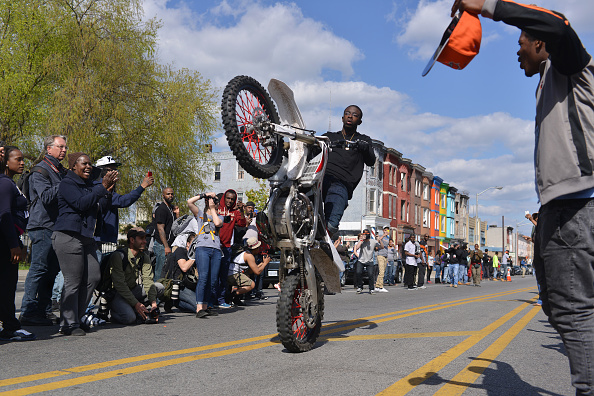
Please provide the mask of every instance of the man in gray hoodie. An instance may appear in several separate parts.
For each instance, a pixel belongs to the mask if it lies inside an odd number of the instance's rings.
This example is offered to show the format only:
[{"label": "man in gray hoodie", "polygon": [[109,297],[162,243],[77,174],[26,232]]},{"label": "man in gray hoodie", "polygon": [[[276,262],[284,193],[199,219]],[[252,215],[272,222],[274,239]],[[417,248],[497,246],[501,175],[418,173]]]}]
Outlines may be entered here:
[{"label": "man in gray hoodie", "polygon": [[562,14],[535,6],[500,0],[456,0],[452,8],[452,15],[460,9],[515,26],[522,30],[519,40],[518,60],[527,77],[539,74],[540,78],[536,94],[535,145],[535,177],[537,194],[541,203],[534,241],[535,245],[534,265],[541,289],[542,307],[551,324],[560,334],[568,354],[573,385],[578,395],[594,395],[594,265],[594,164],[594,61],[583,46],[577,34]]}]

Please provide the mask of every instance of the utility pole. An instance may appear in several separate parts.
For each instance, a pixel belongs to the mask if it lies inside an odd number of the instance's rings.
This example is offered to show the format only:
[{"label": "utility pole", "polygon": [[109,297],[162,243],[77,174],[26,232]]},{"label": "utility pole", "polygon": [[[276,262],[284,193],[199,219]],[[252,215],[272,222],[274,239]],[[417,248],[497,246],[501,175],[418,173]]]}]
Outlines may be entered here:
[{"label": "utility pole", "polygon": [[506,234],[505,229],[504,216],[502,216],[502,258],[504,253],[505,255],[505,251],[506,239],[505,240]]}]

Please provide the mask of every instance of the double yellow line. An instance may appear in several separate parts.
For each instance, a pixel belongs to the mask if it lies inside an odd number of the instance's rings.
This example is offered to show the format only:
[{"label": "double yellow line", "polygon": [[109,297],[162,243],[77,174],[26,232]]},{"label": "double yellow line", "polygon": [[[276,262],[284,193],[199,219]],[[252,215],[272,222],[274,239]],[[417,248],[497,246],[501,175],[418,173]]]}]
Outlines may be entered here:
[{"label": "double yellow line", "polygon": [[[510,320],[531,303],[524,303],[469,337],[452,348],[382,391],[377,395],[404,395],[434,375],[465,352]],[[536,315],[540,311],[540,307],[533,307],[530,311],[501,336],[480,355],[435,393],[437,395],[461,395],[470,385],[474,383],[489,365]],[[536,297],[530,301],[536,301]]]},{"label": "double yellow line", "polygon": [[[0,380],[0,387],[10,386],[69,375],[121,365],[174,356],[179,356],[171,359],[157,361],[95,374],[88,375],[2,392],[0,394],[25,395],[64,388],[117,377],[169,366],[205,359],[229,355],[263,348],[279,344],[275,333],[262,336],[192,348],[160,353],[148,354],[134,357],[119,359],[43,373]],[[470,303],[482,301],[527,291],[534,290],[534,287],[526,288],[458,300],[366,317],[348,321],[343,321],[323,326],[320,340],[336,340],[323,335],[331,334],[416,315]],[[480,336],[493,324],[488,326],[480,332],[463,332],[457,335],[470,335],[469,340]],[[522,309],[519,307],[494,323],[497,323],[511,314],[510,318]],[[426,336],[435,336],[435,333],[422,333]],[[230,348],[219,351],[206,352],[221,348]],[[411,337],[420,336],[416,335],[401,335]],[[496,327],[492,331],[504,323],[503,322]],[[189,355],[182,357],[178,355]]]}]

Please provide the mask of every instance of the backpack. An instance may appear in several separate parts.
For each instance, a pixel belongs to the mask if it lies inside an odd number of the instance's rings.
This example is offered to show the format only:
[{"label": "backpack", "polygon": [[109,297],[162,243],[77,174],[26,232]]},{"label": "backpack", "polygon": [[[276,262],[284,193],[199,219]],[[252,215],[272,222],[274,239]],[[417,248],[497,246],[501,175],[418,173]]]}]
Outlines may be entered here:
[{"label": "backpack", "polygon": [[184,230],[186,229],[193,217],[186,214],[174,220],[173,224],[172,225],[171,232],[170,236],[174,238],[183,233]]},{"label": "backpack", "polygon": [[19,189],[22,193],[27,199],[29,203],[29,209],[34,205],[39,198],[38,195],[33,202],[31,202],[30,195],[30,182],[29,177],[35,172],[37,172],[44,176],[47,180],[51,181],[50,175],[48,171],[44,168],[38,165],[34,166],[28,171],[22,174],[18,180],[16,184]]},{"label": "backpack", "polygon": [[99,294],[108,292],[113,289],[111,274],[111,268],[109,262],[110,259],[113,254],[120,254],[122,257],[122,269],[124,270],[129,264],[127,257],[127,249],[118,249],[114,251],[103,255],[100,265],[100,269],[101,277],[96,289]]}]

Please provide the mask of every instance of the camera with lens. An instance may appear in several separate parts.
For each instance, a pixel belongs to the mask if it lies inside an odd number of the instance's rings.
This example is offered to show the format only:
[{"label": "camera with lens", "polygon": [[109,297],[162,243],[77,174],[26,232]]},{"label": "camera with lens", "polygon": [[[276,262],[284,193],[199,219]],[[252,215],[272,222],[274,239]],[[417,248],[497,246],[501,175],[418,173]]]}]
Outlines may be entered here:
[{"label": "camera with lens", "polygon": [[146,318],[144,322],[146,324],[154,324],[158,323],[159,319],[159,316],[160,312],[158,307],[156,308],[151,310],[146,316]]},{"label": "camera with lens", "polygon": [[215,205],[219,203],[219,199],[215,196],[216,197],[207,196],[207,195],[203,193],[204,194],[200,194],[199,198],[202,199],[209,200],[209,199],[213,200],[213,201]]}]

